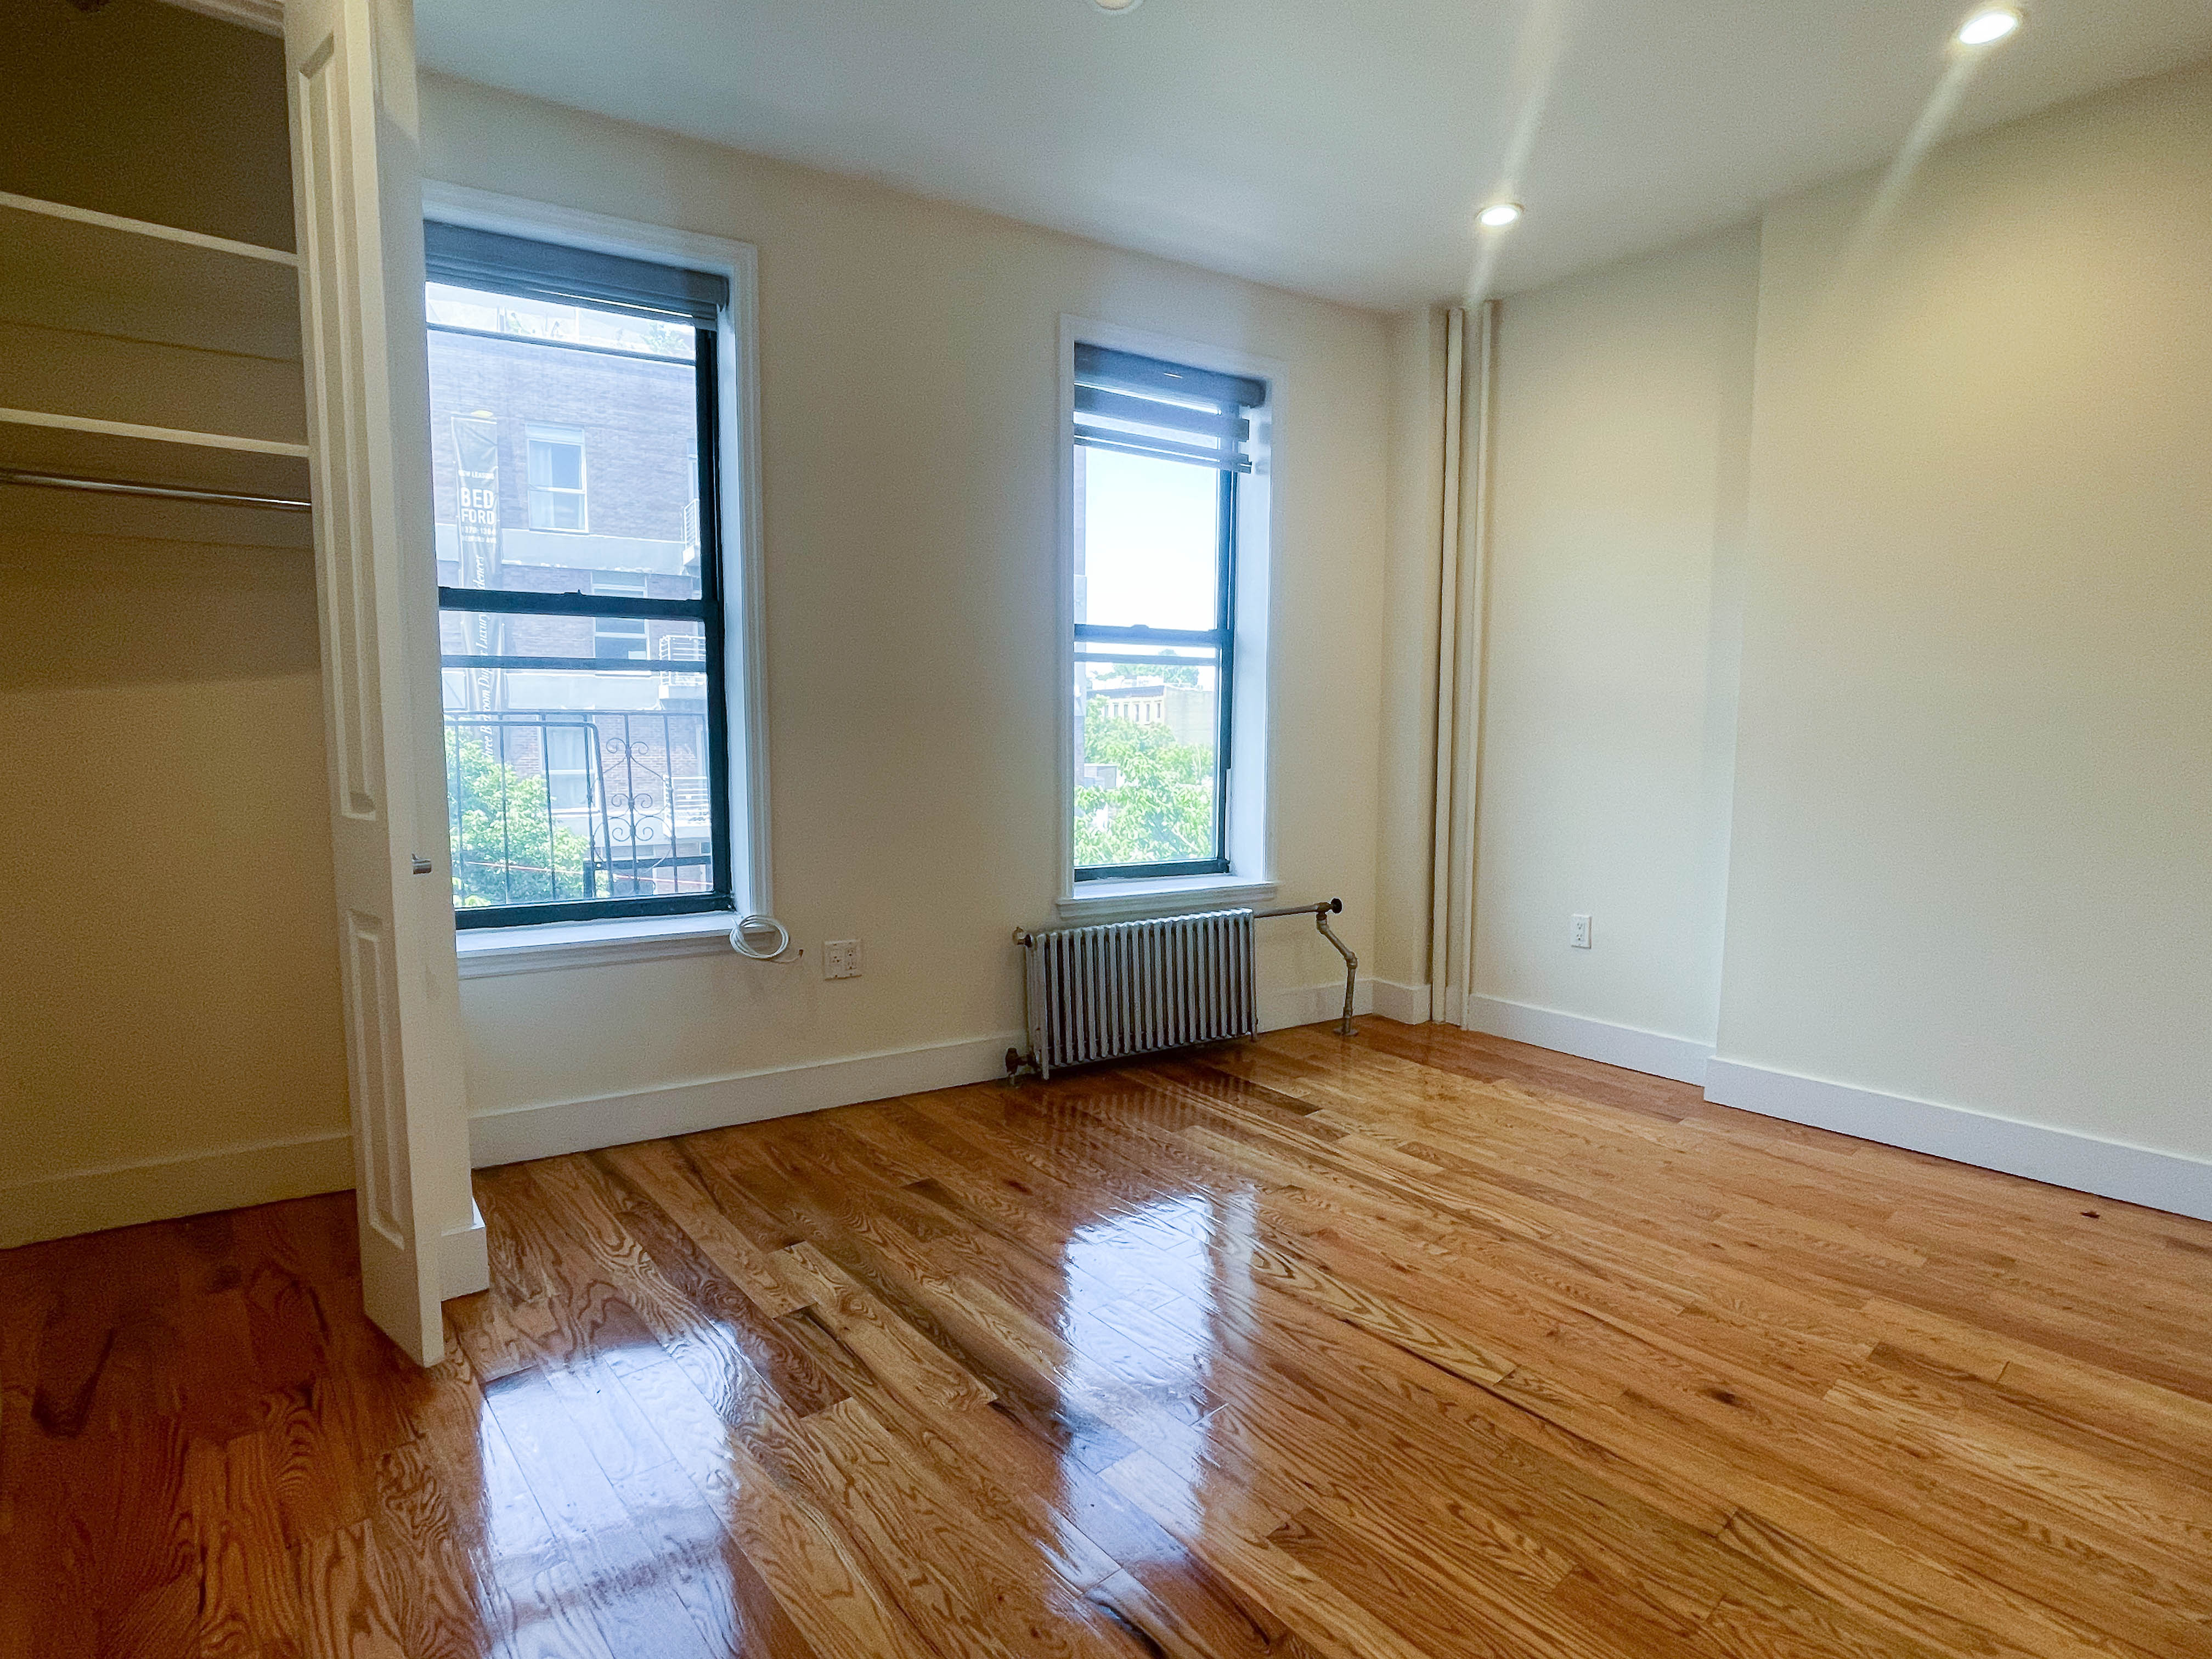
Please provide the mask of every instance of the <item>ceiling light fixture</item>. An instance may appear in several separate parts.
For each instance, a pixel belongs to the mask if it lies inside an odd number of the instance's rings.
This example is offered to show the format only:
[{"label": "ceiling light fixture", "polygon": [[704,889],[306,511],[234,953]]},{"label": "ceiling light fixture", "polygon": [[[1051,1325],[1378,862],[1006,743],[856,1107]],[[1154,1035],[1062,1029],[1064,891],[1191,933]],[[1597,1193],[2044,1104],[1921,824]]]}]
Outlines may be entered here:
[{"label": "ceiling light fixture", "polygon": [[2021,11],[2008,6],[1982,7],[1969,16],[1958,30],[1954,39],[1961,46],[1977,47],[1992,45],[2008,37],[2019,29],[2024,20]]},{"label": "ceiling light fixture", "polygon": [[1133,10],[1141,3],[1141,0],[1091,0],[1097,9],[1109,15],[1120,15]]},{"label": "ceiling light fixture", "polygon": [[1519,203],[1505,201],[1494,203],[1482,209],[1477,216],[1478,222],[1486,228],[1500,229],[1511,226],[1522,218],[1524,210]]}]

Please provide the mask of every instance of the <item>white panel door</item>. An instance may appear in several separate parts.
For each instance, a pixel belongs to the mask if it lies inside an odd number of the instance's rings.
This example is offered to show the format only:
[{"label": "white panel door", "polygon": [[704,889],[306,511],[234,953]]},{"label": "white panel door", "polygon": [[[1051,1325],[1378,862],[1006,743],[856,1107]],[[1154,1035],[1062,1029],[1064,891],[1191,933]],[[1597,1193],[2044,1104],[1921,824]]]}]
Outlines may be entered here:
[{"label": "white panel door", "polygon": [[466,1158],[438,671],[416,105],[410,0],[287,0],[284,18],[301,288],[331,814],[364,1296],[370,1317],[422,1364],[441,1357],[438,1246],[457,1179],[465,1205]]}]

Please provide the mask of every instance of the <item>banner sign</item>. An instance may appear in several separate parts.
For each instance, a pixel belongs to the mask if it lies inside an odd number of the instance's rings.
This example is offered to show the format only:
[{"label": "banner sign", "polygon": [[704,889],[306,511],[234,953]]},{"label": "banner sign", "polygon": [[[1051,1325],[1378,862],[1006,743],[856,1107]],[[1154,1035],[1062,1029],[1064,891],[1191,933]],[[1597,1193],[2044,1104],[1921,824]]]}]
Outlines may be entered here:
[{"label": "banner sign", "polygon": [[[452,418],[458,471],[457,525],[460,571],[459,586],[486,590],[495,586],[498,556],[498,449],[496,421],[482,415]],[[497,682],[496,670],[471,670],[471,708],[486,711],[495,706]],[[478,612],[471,619],[469,645],[474,654],[495,655],[494,618],[490,613]]]}]

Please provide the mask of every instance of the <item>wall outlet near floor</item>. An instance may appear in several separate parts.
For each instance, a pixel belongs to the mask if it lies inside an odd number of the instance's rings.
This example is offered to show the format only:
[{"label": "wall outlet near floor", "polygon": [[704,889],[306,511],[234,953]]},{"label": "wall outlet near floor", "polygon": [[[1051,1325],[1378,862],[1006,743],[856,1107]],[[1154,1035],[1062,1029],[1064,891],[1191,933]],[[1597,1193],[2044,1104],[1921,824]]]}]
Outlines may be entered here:
[{"label": "wall outlet near floor", "polygon": [[857,939],[825,940],[823,955],[823,973],[825,979],[848,979],[860,976],[862,973],[861,942]]},{"label": "wall outlet near floor", "polygon": [[1571,944],[1572,948],[1584,950],[1591,949],[1591,917],[1588,915],[1577,914],[1571,916]]}]

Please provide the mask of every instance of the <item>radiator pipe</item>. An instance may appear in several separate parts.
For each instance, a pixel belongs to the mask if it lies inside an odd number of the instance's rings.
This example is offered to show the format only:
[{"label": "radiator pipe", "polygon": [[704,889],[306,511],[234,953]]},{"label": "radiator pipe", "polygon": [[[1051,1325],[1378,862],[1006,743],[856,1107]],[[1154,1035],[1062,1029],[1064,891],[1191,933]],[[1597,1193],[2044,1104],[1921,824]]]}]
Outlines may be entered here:
[{"label": "radiator pipe", "polygon": [[1340,1035],[1348,1037],[1356,1034],[1353,1018],[1358,957],[1331,929],[1328,923],[1329,915],[1341,913],[1342,906],[1340,897],[1313,905],[1256,911],[1255,919],[1313,913],[1318,932],[1334,947],[1346,963],[1346,986],[1342,1017],[1338,1030]]},{"label": "radiator pipe", "polygon": [[[1309,915],[1314,915],[1318,933],[1332,945],[1346,963],[1346,982],[1342,1016],[1337,1032],[1346,1037],[1357,1035],[1353,1021],[1358,957],[1329,927],[1328,916],[1341,913],[1344,905],[1339,897],[1310,904],[1252,911],[1255,920]],[[1012,941],[1026,949],[1033,948],[1037,936],[1029,930],[1016,927],[1012,932]],[[1014,1051],[1009,1050],[1010,1061],[1018,1058]]]}]

